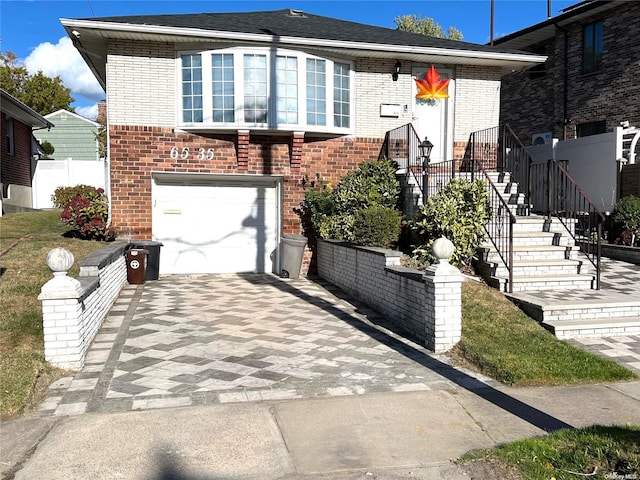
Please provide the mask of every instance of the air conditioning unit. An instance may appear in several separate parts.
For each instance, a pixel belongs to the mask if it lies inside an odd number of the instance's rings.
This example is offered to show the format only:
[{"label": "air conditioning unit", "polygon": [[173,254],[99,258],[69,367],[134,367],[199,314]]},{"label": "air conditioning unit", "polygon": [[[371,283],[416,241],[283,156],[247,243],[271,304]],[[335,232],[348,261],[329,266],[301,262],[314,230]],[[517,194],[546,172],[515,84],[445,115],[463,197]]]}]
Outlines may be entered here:
[{"label": "air conditioning unit", "polygon": [[552,141],[552,132],[547,132],[543,133],[539,133],[532,135],[532,145],[539,145],[550,144]]}]

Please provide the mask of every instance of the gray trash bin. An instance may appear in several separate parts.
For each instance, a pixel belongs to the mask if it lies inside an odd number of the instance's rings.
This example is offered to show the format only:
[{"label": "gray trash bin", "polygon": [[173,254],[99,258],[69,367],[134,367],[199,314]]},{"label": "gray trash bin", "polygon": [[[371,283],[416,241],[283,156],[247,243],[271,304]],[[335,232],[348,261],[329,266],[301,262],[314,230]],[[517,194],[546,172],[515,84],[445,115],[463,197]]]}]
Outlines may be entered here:
[{"label": "gray trash bin", "polygon": [[307,239],[304,235],[286,234],[281,239],[281,277],[286,278],[299,278],[305,247],[307,243]]}]

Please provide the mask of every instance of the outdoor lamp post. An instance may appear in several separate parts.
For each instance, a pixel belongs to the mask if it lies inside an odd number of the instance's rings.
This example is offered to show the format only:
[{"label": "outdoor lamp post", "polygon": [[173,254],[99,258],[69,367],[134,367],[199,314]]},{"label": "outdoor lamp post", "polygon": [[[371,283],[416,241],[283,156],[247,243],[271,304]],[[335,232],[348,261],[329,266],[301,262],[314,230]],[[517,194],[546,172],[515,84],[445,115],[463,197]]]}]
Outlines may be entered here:
[{"label": "outdoor lamp post", "polygon": [[423,178],[422,198],[423,204],[426,204],[427,193],[428,183],[428,173],[430,157],[432,150],[434,145],[426,138],[418,145],[421,158],[422,158]]}]

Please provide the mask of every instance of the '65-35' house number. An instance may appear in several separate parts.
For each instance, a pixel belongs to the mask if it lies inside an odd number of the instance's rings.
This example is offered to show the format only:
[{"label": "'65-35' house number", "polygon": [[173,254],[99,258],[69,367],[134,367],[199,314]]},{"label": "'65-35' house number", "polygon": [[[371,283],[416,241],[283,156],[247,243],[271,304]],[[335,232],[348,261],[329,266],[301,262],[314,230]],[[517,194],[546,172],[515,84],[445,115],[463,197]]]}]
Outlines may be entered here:
[{"label": "'65-35' house number", "polygon": [[204,149],[206,148],[196,148],[184,147],[180,148],[175,146],[170,148],[170,158],[173,160],[181,159],[184,160],[195,157],[198,160],[212,160],[214,157],[214,149],[212,148]]}]

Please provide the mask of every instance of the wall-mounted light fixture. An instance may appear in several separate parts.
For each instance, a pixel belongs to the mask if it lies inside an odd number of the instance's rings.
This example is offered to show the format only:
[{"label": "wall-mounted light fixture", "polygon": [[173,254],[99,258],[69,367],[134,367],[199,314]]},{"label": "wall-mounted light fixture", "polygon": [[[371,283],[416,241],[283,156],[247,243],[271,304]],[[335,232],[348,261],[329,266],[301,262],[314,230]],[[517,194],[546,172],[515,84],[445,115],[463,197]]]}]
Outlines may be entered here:
[{"label": "wall-mounted light fixture", "polygon": [[402,65],[400,61],[399,60],[395,62],[394,71],[392,77],[393,81],[397,81]]}]

